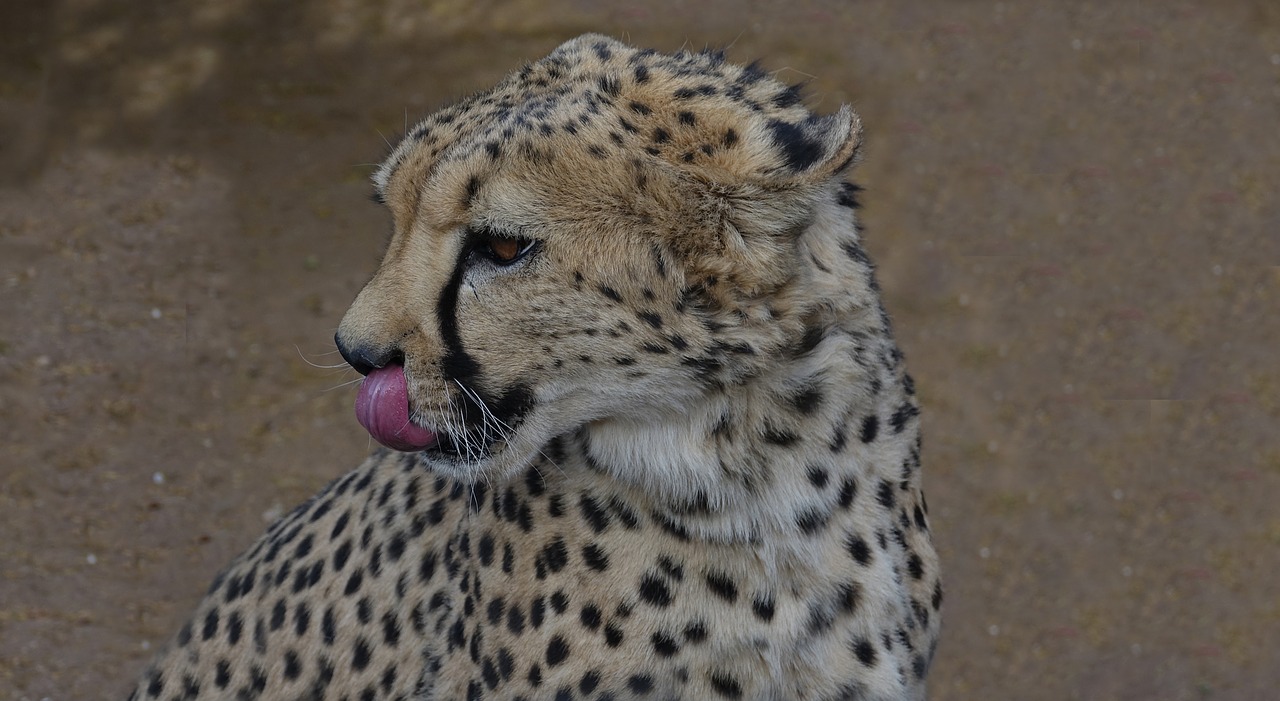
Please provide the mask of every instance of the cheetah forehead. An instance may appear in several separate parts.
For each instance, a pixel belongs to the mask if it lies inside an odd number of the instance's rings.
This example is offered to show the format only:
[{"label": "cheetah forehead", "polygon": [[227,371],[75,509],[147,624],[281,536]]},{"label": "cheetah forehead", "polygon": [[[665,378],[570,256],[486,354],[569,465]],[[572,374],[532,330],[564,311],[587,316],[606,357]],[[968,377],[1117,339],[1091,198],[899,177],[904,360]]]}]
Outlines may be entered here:
[{"label": "cheetah forehead", "polygon": [[658,159],[710,182],[787,183],[793,179],[822,179],[847,168],[855,159],[861,140],[861,122],[848,105],[829,116],[817,116],[802,103],[801,86],[783,84],[756,64],[740,65],[727,62],[720,51],[663,53],[633,48],[609,37],[589,33],[562,44],[549,55],[507,76],[495,87],[452,104],[427,117],[408,132],[373,176],[376,194],[383,199],[400,170],[411,170],[412,189],[420,188],[439,163],[486,157],[496,161],[499,154],[580,148],[596,158]]}]

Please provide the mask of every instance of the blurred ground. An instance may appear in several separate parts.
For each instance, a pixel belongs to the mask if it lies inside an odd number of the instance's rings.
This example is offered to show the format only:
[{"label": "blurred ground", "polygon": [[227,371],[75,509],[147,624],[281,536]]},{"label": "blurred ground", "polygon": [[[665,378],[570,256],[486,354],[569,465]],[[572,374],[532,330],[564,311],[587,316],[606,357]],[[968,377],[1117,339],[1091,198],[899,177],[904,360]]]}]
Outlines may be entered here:
[{"label": "blurred ground", "polygon": [[153,649],[176,629],[217,569],[264,530],[269,520],[360,460],[370,445],[350,414],[354,373],[314,367],[339,363],[330,340],[340,316],[376,263],[389,218],[366,200],[370,168],[407,122],[589,29],[663,49],[729,44],[735,60],[763,57],[787,79],[811,79],[811,103],[823,112],[852,101],[868,126],[867,160],[854,177],[865,186],[867,237],[926,409],[926,481],[948,589],[944,641],[930,681],[933,699],[1273,699],[1280,684],[1280,509],[1280,314],[1280,6],[1273,2],[858,2],[798,3],[391,0],[109,2],[78,0],[57,5],[10,2],[0,13],[0,698],[117,699]]}]

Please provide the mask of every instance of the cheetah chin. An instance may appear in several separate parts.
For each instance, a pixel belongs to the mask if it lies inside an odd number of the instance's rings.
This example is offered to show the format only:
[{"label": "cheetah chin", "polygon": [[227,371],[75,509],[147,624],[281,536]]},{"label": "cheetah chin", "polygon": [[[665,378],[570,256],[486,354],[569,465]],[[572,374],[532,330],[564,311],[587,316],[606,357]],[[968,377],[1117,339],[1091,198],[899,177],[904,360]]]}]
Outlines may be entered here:
[{"label": "cheetah chin", "polygon": [[858,188],[844,181],[861,148],[861,121],[847,105],[823,117],[805,107],[799,89],[713,52],[656,53],[590,34],[568,42],[487,90],[439,110],[407,132],[373,177],[376,196],[388,209],[395,228],[380,266],[345,314],[334,340],[346,361],[365,376],[356,401],[357,419],[385,447],[281,520],[218,576],[194,614],[144,673],[135,699],[684,700],[811,701],[921,698],[939,634],[943,593],[922,489],[919,406],[857,226]]}]

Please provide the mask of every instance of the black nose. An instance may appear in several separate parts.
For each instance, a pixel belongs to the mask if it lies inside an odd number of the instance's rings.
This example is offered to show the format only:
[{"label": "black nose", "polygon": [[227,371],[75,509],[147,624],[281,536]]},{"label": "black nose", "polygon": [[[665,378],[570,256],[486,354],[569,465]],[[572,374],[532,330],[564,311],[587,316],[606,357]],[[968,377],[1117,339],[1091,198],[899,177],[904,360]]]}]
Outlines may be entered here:
[{"label": "black nose", "polygon": [[335,343],[341,355],[348,364],[363,375],[367,375],[374,370],[395,362],[403,362],[403,354],[397,348],[390,348],[381,350],[361,344],[351,345],[345,343],[340,334],[335,334]]}]

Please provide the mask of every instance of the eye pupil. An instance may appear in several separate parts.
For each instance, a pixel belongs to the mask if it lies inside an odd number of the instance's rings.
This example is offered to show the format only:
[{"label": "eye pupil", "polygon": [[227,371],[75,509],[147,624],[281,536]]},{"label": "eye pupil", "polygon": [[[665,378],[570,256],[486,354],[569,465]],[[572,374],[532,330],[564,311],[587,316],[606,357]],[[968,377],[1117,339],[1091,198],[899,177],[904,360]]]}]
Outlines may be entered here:
[{"label": "eye pupil", "polygon": [[495,236],[487,239],[484,244],[484,251],[490,259],[499,264],[505,265],[513,263],[525,254],[532,246],[532,241],[521,238],[512,238]]},{"label": "eye pupil", "polygon": [[501,238],[490,239],[489,246],[490,250],[496,259],[500,261],[511,261],[517,256],[520,250],[520,246],[519,242],[513,239]]}]

